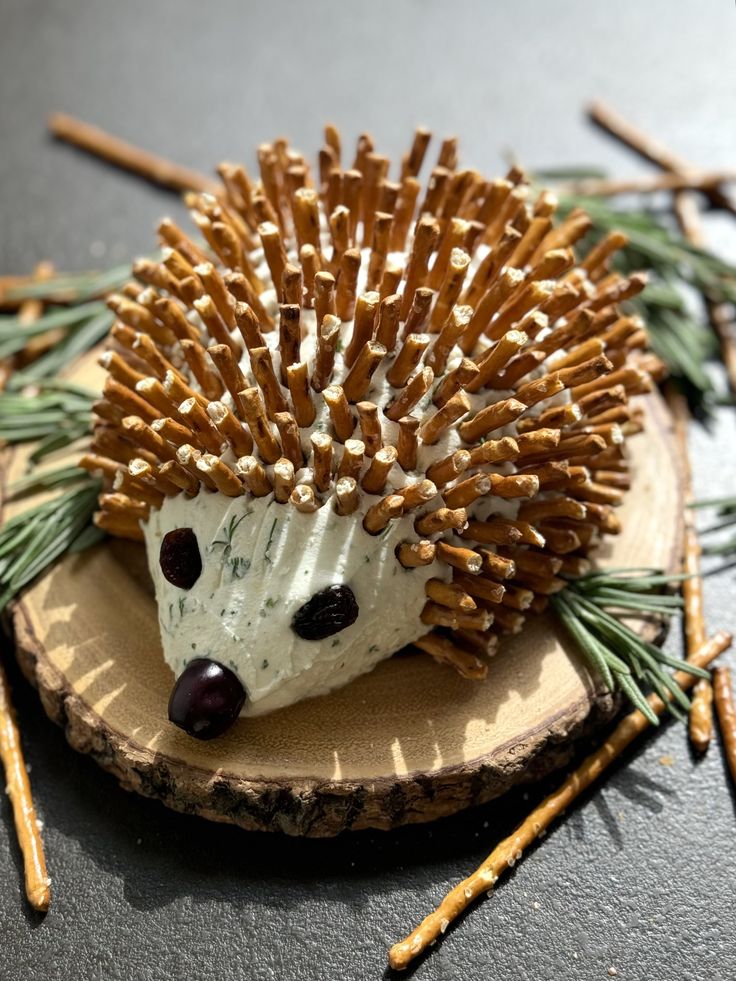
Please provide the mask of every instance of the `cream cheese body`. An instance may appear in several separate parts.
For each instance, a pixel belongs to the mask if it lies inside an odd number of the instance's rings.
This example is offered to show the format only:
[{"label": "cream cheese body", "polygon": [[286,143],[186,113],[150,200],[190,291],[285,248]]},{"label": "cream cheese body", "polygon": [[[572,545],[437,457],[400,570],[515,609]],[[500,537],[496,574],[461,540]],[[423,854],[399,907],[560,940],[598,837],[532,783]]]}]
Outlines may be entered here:
[{"label": "cream cheese body", "polygon": [[[361,528],[365,506],[351,518],[339,517],[329,501],[311,515],[274,501],[273,496],[228,498],[221,494],[203,491],[191,500],[182,495],[166,500],[160,510],[153,511],[144,528],[150,571],[154,582],[164,656],[177,677],[194,657],[207,657],[233,669],[248,693],[242,715],[256,716],[342,686],[414,640],[424,631],[419,617],[426,600],[425,581],[439,573],[437,564],[410,570],[404,569],[393,554],[398,542],[414,537],[412,515],[390,523],[383,534],[372,536]],[[336,583],[350,586],[360,609],[356,622],[322,641],[302,640],[291,627],[293,614],[316,593]],[[168,531],[183,527],[194,529],[202,558],[202,574],[190,590],[179,589],[164,578],[158,560],[161,540]]]}]

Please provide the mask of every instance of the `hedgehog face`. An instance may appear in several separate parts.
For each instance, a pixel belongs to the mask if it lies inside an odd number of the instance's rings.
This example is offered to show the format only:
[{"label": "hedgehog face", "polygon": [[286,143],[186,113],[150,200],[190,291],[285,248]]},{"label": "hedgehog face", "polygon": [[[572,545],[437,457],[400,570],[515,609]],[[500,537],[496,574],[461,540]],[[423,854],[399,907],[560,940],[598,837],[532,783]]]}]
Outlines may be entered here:
[{"label": "hedgehog face", "polygon": [[514,167],[504,179],[487,181],[473,171],[456,171],[456,144],[446,140],[424,192],[417,181],[428,138],[419,130],[396,185],[386,180],[388,164],[362,135],[353,165],[341,164],[339,137],[330,126],[315,181],[301,156],[281,142],[259,147],[260,183],[253,182],[241,166],[221,165],[222,195],[192,194],[188,201],[205,246],[196,243],[168,219],[161,223],[162,260],[135,263],[137,282],[107,300],[118,318],[102,363],[108,373],[92,450],[81,462],[114,482],[101,497],[96,523],[112,533],[145,541],[156,590],[164,654],[177,676],[170,719],[200,738],[220,734],[242,713],[256,715],[338,687],[408,643],[471,678],[483,678],[499,635],[520,631],[527,610],[543,610],[547,597],[565,586],[562,575],[580,572],[601,535],[619,530],[614,510],[628,481],[622,440],[639,425],[627,397],[649,390],[656,362],[639,350],[647,341],[639,319],[620,315],[616,304],[642,290],[645,279],[611,272],[608,261],[623,239],[614,233],[592,247],[577,266],[572,246],[590,230],[589,218],[576,210],[554,227],[555,197],[543,191],[533,203],[523,174]]},{"label": "hedgehog face", "polygon": [[258,715],[338,687],[416,639],[421,630],[420,615],[426,600],[425,583],[438,571],[436,564],[413,570],[403,569],[393,552],[412,530],[408,519],[389,524],[384,535],[369,535],[358,520],[347,522],[328,506],[306,515],[268,498],[232,498],[204,491],[192,502],[181,496],[167,500],[144,526],[151,572],[155,585],[162,641],[168,663],[179,677],[197,659],[213,660],[233,672],[247,695],[241,714]]}]

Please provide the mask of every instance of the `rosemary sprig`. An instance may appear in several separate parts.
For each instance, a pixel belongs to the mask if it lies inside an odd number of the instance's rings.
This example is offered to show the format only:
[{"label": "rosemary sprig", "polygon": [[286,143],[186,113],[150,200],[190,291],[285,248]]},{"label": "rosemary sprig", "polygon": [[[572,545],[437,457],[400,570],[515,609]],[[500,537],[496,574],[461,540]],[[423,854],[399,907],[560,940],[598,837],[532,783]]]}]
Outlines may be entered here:
[{"label": "rosemary sprig", "polygon": [[0,291],[0,301],[8,305],[16,305],[30,299],[41,300],[48,303],[69,304],[79,304],[103,297],[109,292],[118,289],[130,279],[130,265],[126,263],[106,270],[59,274],[50,278],[41,280],[29,277],[27,281],[8,285]]},{"label": "rosemary sprig", "polygon": [[12,391],[19,391],[29,384],[56,376],[77,357],[86,352],[106,336],[115,317],[102,302],[92,302],[66,307],[52,309],[29,325],[18,316],[0,317],[0,360],[10,357],[23,351],[31,339],[55,329],[61,329],[65,332],[63,338],[25,368],[12,374],[8,381],[8,388]]},{"label": "rosemary sprig", "polygon": [[655,726],[659,722],[645,699],[645,689],[652,689],[665,700],[672,714],[684,721],[690,702],[666,669],[672,668],[707,678],[707,673],[680,659],[668,656],[659,647],[642,639],[612,611],[669,617],[683,605],[681,597],[661,591],[665,587],[686,577],[665,575],[660,570],[621,568],[594,572],[571,581],[562,592],[551,598],[553,609],[581,652],[610,690],[620,690]]},{"label": "rosemary sprig", "polygon": [[[701,530],[700,535],[707,535],[727,529],[732,529],[736,524],[736,496],[702,500],[690,503],[689,507],[696,509],[714,508],[719,522]],[[706,543],[702,548],[704,554],[727,556],[736,553],[736,535],[722,541],[711,544]]]},{"label": "rosemary sprig", "polygon": [[37,463],[49,454],[70,444],[90,433],[92,422],[91,407],[96,395],[76,385],[58,379],[40,382],[31,393],[23,391],[8,391],[0,393],[0,440],[10,444],[39,441],[30,458],[31,463]]},{"label": "rosemary sprig", "polygon": [[30,582],[67,551],[79,551],[105,536],[90,524],[101,487],[101,481],[84,473],[78,484],[52,499],[28,509],[5,522],[0,531],[0,611]]}]

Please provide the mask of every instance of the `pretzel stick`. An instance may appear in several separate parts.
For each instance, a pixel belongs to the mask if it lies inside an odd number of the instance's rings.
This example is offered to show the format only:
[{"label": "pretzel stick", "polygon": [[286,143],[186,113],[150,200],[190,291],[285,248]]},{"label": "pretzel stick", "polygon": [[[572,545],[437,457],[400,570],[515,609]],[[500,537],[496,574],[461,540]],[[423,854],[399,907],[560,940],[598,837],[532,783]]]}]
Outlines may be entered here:
[{"label": "pretzel stick", "polygon": [[[603,129],[638,154],[672,175],[686,176],[694,173],[695,169],[685,160],[634,126],[605,104],[596,101],[589,109],[590,118]],[[736,343],[729,330],[729,318],[723,305],[709,303],[706,296],[706,303],[710,320],[719,339],[731,389],[736,393]],[[693,196],[686,191],[675,193],[675,213],[683,233],[693,244],[700,246],[704,245],[697,207],[693,201]],[[712,205],[726,210],[736,216],[736,203],[718,186],[705,186],[700,188]]]},{"label": "pretzel stick", "polygon": [[[558,789],[540,803],[507,839],[502,841],[476,871],[450,891],[435,910],[408,936],[390,949],[388,959],[391,969],[403,970],[446,930],[474,900],[494,886],[501,874],[521,859],[523,853],[608,767],[650,724],[641,711],[635,710],[623,719],[598,750],[589,755]],[[690,661],[700,667],[705,667],[731,645],[732,637],[720,630],[697,651]],[[672,678],[684,691],[692,687],[696,678],[683,672],[676,672]],[[659,716],[665,711],[665,704],[657,695],[650,695],[647,700],[654,713]],[[736,769],[736,729],[731,728],[733,740],[733,764]]]},{"label": "pretzel stick", "polygon": [[[693,169],[689,163],[631,124],[611,108],[598,100],[590,106],[588,112],[591,120],[615,138],[647,160],[666,171],[677,173],[690,173]],[[736,205],[718,188],[706,188],[702,191],[716,207],[725,208],[736,215]]]},{"label": "pretzel stick", "polygon": [[[701,551],[693,511],[687,506],[692,500],[691,470],[687,442],[687,427],[689,415],[687,404],[683,396],[670,387],[667,391],[667,402],[673,417],[673,422],[684,475],[683,544],[683,573],[691,577],[682,582],[682,591],[684,606],[684,630],[688,656],[696,652],[705,640],[706,630],[704,617],[703,586],[700,561]],[[700,753],[706,752],[712,733],[712,708],[713,694],[710,683],[705,679],[695,687],[689,718],[689,734],[692,745]]]},{"label": "pretzel stick", "polygon": [[221,185],[204,175],[179,165],[128,143],[96,127],[63,113],[53,113],[48,120],[48,128],[56,138],[76,146],[119,167],[130,171],[156,184],[181,192],[193,190],[217,195],[222,193]]},{"label": "pretzel stick", "polygon": [[615,180],[603,179],[587,179],[570,183],[558,189],[560,193],[585,196],[608,197],[624,194],[645,193],[664,191],[697,190],[706,193],[716,188],[721,184],[736,179],[736,172],[732,171],[698,173],[690,171],[685,173],[672,172],[648,177]]},{"label": "pretzel stick", "polygon": [[716,710],[723,741],[726,758],[732,778],[736,781],[736,709],[731,682],[730,670],[726,667],[720,666],[713,671],[713,685]]},{"label": "pretzel stick", "polygon": [[10,697],[9,685],[4,670],[0,665],[0,756],[5,773],[6,790],[11,802],[18,841],[23,855],[26,893],[31,906],[40,913],[48,910],[51,894],[40,830],[36,816],[18,729]]}]

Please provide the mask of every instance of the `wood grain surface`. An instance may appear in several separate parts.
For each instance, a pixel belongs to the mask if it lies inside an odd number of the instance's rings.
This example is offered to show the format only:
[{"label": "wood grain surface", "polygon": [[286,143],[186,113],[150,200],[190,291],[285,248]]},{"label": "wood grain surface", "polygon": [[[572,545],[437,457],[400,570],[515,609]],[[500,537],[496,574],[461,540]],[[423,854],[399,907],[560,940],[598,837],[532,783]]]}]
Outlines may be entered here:
[{"label": "wood grain surface", "polygon": [[[240,720],[226,736],[211,742],[196,742],[167,722],[167,702],[174,677],[162,656],[155,605],[142,546],[110,539],[90,552],[67,557],[25,593],[12,611],[18,654],[24,672],[37,686],[47,714],[65,728],[67,739],[79,751],[89,753],[126,788],[158,799],[172,808],[252,829],[277,830],[296,835],[329,836],[347,829],[384,828],[431,820],[490,799],[521,782],[533,780],[570,759],[577,740],[608,720],[616,709],[615,699],[599,688],[551,616],[531,617],[520,636],[506,639],[482,683],[467,681],[422,655],[399,655],[330,696],[308,700],[262,718]],[[681,485],[669,418],[658,396],[647,398],[647,433],[631,440],[634,482],[621,511],[624,532],[600,549],[600,561],[608,565],[673,567],[678,562]],[[12,480],[26,465],[20,453],[12,457],[6,474]],[[652,515],[657,514],[657,535],[652,534]]]}]

